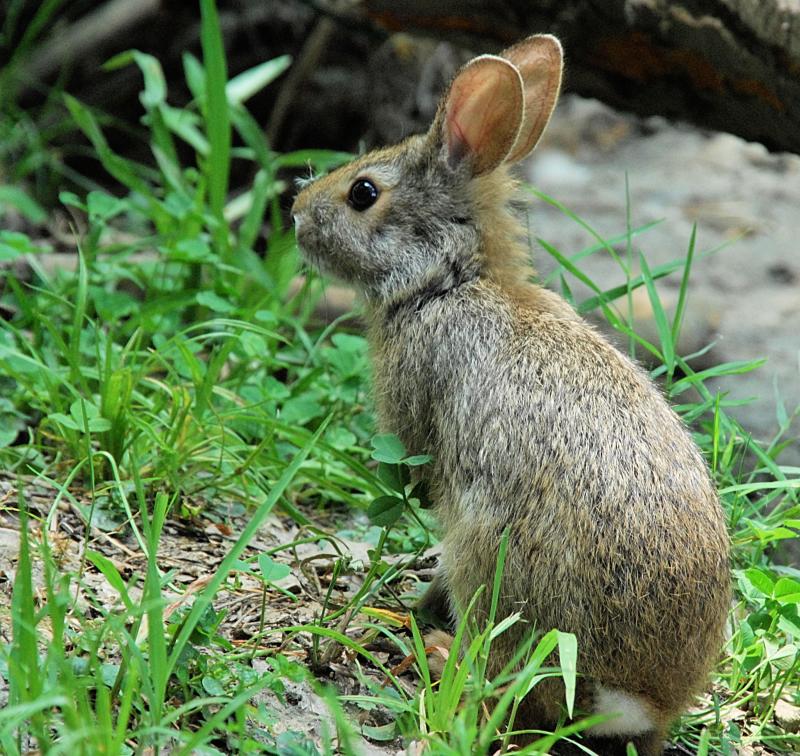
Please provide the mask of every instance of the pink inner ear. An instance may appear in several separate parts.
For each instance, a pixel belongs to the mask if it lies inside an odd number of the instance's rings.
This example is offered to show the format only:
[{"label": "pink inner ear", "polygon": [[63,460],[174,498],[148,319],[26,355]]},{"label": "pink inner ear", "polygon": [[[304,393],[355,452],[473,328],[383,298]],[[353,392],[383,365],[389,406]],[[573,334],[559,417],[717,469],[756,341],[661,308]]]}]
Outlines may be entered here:
[{"label": "pink inner ear", "polygon": [[475,175],[487,172],[497,166],[506,156],[513,145],[522,119],[522,88],[519,73],[508,62],[489,56],[484,56],[473,61],[459,74],[453,83],[447,97],[444,121],[445,141],[449,163],[454,166],[467,156],[473,160],[472,168]]}]

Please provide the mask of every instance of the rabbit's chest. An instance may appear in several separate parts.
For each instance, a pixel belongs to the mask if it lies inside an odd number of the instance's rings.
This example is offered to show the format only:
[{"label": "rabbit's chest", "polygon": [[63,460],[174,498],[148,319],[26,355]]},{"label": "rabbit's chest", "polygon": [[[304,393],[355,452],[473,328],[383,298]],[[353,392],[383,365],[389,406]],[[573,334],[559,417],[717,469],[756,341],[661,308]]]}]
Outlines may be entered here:
[{"label": "rabbit's chest", "polygon": [[448,382],[447,377],[438,372],[430,353],[419,345],[415,346],[396,340],[373,351],[373,389],[379,425],[383,431],[397,434],[411,454],[434,453],[435,437],[435,415],[441,411],[442,398],[445,393],[444,385]]},{"label": "rabbit's chest", "polygon": [[452,423],[464,414],[465,405],[480,400],[498,353],[502,351],[504,336],[496,318],[492,320],[463,308],[444,307],[425,318],[420,314],[371,335],[374,393],[379,421],[383,431],[396,433],[412,453],[428,453],[436,457],[440,455],[443,446],[452,446],[457,429]]}]

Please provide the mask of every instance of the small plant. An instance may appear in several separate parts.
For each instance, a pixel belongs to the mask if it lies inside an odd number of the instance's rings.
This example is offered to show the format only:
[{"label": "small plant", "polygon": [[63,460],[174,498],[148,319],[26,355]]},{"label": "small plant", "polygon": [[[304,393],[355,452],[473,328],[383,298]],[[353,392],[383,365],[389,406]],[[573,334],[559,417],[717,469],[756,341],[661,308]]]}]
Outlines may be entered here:
[{"label": "small plant", "polygon": [[[363,374],[356,376],[357,353],[343,333],[328,347],[318,350],[302,331],[303,300],[287,295],[298,264],[291,231],[284,228],[278,201],[285,186],[277,174],[284,167],[309,162],[321,167],[340,158],[322,151],[280,156],[271,151],[243,102],[286,70],[287,57],[268,61],[227,81],[214,3],[203,2],[203,63],[187,54],[184,59],[186,81],[195,99],[182,110],[168,103],[166,81],[157,59],[134,50],[115,57],[107,68],[136,64],[145,78],[141,100],[154,166],[139,165],[111,151],[96,114],[72,97],[64,95],[73,120],[91,141],[99,161],[126,193],[118,197],[95,189],[84,198],[62,191],[62,202],[85,217],[87,228],[77,252],[77,275],[42,272],[33,289],[6,268],[2,300],[16,316],[0,325],[0,366],[13,398],[16,431],[1,438],[10,468],[36,466],[52,452],[75,464],[79,479],[96,481],[129,480],[134,468],[144,470],[144,482],[166,480],[180,496],[195,497],[227,489],[246,499],[260,486],[255,478],[238,485],[257,463],[269,469],[283,453],[275,450],[281,424],[312,429],[348,392],[359,391]],[[256,171],[251,189],[227,202],[229,176],[233,159],[252,162]],[[9,260],[39,250],[25,234],[4,232],[1,249]],[[265,211],[271,220],[263,261],[257,252]],[[194,165],[180,163],[178,141],[194,150]],[[120,226],[136,229],[136,241],[119,241]],[[328,391],[332,377],[344,379],[337,397]],[[233,128],[243,144],[231,147]],[[290,373],[283,381],[273,377],[285,369]],[[369,429],[357,428],[363,442]],[[330,431],[341,438],[343,427]]]},{"label": "small plant", "polygon": [[[214,641],[219,618],[209,613],[213,599],[254,534],[281,497],[324,430],[325,424],[295,457],[202,590],[190,608],[165,635],[164,577],[156,564],[159,541],[170,504],[169,496],[158,494],[150,513],[139,488],[146,566],[140,600],[134,600],[131,589],[112,562],[97,552],[86,552],[89,559],[119,594],[122,614],[102,606],[103,623],[83,637],[73,636],[65,620],[71,609],[68,576],[59,577],[46,535],[39,538],[40,556],[45,568],[46,601],[37,613],[34,600],[31,536],[25,500],[19,501],[21,543],[17,578],[12,605],[12,644],[5,657],[10,703],[0,715],[0,743],[7,754],[23,753],[32,741],[45,753],[58,744],[81,742],[82,753],[123,753],[123,742],[134,738],[143,746],[171,742],[184,754],[207,740],[214,730],[261,689],[274,683],[272,676],[227,678],[233,689],[229,694],[205,657],[199,656],[192,646],[192,637]],[[193,691],[192,700],[186,707],[177,709],[168,704],[175,683],[187,694],[191,689],[186,665],[192,657],[206,673],[201,679],[203,698]],[[173,725],[210,705],[220,705],[196,732],[176,730]],[[76,667],[69,655],[77,651],[84,662]],[[50,626],[54,642],[44,643],[46,624]],[[116,660],[112,665],[103,661],[108,655]]]},{"label": "small plant", "polygon": [[[486,626],[478,627],[471,614],[479,595],[473,598],[457,627],[450,650],[428,645],[413,615],[410,616],[411,648],[420,679],[420,687],[412,701],[398,696],[390,689],[380,689],[368,696],[346,696],[343,700],[362,705],[381,704],[397,714],[395,727],[389,734],[403,734],[410,738],[423,740],[431,752],[439,754],[486,753],[499,746],[505,752],[513,736],[523,733],[514,727],[516,713],[521,701],[532,688],[548,677],[561,677],[565,683],[567,715],[573,716],[576,677],[577,643],[573,635],[555,630],[542,634],[532,628],[527,640],[502,672],[492,680],[487,677],[487,669],[493,643],[521,619],[519,614],[500,619],[496,615],[498,597],[508,546],[507,531],[501,542],[492,593],[490,614]],[[519,753],[545,753],[559,740],[573,736],[602,718],[580,718],[552,733],[524,733],[533,737]],[[435,674],[428,660],[430,654],[437,655],[445,652],[443,668]],[[559,656],[560,667],[549,666],[556,652]],[[395,638],[399,648],[407,648],[401,638]]]}]

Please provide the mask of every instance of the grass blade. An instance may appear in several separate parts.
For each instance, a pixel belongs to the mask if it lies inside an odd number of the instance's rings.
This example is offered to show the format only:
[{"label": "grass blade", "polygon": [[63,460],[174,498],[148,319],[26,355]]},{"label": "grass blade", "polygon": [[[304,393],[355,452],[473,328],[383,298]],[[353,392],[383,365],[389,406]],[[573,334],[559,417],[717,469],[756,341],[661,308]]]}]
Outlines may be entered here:
[{"label": "grass blade", "polygon": [[678,343],[687,297],[689,280],[695,252],[697,225],[693,224],[682,277],[679,292],[679,297],[672,325],[672,340],[674,344]]},{"label": "grass blade", "polygon": [[241,104],[261,90],[287,70],[291,64],[291,56],[283,55],[257,65],[233,77],[226,85],[226,95],[231,104]]},{"label": "grass blade", "polygon": [[675,354],[671,331],[667,317],[654,284],[653,278],[644,255],[640,253],[640,264],[645,284],[652,309],[654,319],[662,349],[663,361],[667,368],[670,379],[675,369]]},{"label": "grass blade", "polygon": [[227,70],[224,48],[215,0],[200,0],[201,14],[201,41],[205,71],[205,90],[206,98],[204,112],[207,136],[210,148],[210,152],[205,164],[211,210],[217,224],[214,235],[222,253],[223,263],[228,261],[229,246],[226,222],[224,216],[224,207],[228,189],[231,147],[231,127],[228,100],[226,92]]},{"label": "grass blade", "polygon": [[33,570],[30,549],[27,506],[20,494],[19,508],[20,520],[20,545],[18,563],[12,596],[11,610],[12,618],[12,651],[9,658],[10,704],[29,704],[37,707],[31,714],[32,730],[41,750],[46,753],[49,744],[44,721],[43,709],[37,708],[42,696],[44,680],[39,658],[33,587]]},{"label": "grass blade", "polygon": [[577,671],[577,639],[575,635],[571,633],[565,633],[559,631],[557,635],[560,664],[565,687],[567,710],[568,716],[572,719],[575,698]]}]

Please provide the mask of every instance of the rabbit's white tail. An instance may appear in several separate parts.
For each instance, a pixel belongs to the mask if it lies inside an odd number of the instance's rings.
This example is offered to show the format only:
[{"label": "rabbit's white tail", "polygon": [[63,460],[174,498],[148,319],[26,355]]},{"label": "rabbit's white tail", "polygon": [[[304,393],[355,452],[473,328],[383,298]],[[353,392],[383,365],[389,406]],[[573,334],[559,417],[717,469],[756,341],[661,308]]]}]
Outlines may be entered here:
[{"label": "rabbit's white tail", "polygon": [[609,716],[609,720],[588,728],[588,733],[594,736],[606,737],[639,735],[651,731],[655,726],[649,704],[643,697],[598,685],[595,696],[594,713]]}]

